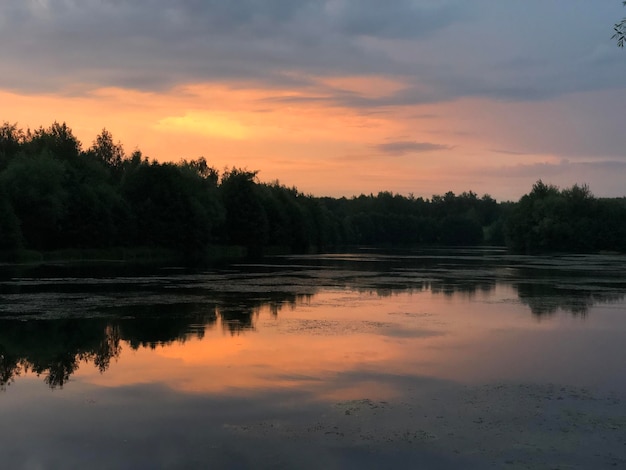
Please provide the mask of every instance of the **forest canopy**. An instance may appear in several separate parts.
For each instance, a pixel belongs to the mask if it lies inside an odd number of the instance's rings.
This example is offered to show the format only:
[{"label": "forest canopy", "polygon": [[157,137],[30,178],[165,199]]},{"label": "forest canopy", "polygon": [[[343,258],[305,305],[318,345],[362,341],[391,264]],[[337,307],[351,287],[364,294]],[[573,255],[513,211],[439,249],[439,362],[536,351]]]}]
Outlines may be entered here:
[{"label": "forest canopy", "polygon": [[0,250],[6,259],[14,259],[25,251],[46,252],[65,249],[158,248],[171,250],[188,259],[198,259],[216,247],[240,246],[250,253],[261,253],[272,247],[288,251],[327,250],[342,246],[449,246],[502,245],[519,252],[560,251],[583,252],[605,250],[626,252],[626,198],[604,199],[594,197],[587,185],[577,185],[563,190],[539,181],[517,202],[498,202],[487,194],[480,196],[472,191],[434,195],[429,199],[384,192],[347,198],[315,197],[276,182],[260,182],[257,171],[233,167],[220,172],[203,157],[171,163],[161,163],[147,158],[138,150],[128,154],[105,128],[85,149],[67,125],[56,122],[46,128],[24,130],[6,121],[0,128]]}]

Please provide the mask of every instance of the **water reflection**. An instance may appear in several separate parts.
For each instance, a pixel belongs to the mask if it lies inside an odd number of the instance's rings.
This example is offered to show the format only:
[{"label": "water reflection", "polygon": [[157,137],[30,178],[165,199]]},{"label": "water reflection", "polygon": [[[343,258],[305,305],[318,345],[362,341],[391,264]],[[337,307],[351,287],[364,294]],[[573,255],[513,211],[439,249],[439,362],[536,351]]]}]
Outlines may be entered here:
[{"label": "water reflection", "polygon": [[119,325],[96,319],[65,319],[52,321],[42,320],[29,321],[11,320],[3,321],[0,336],[0,389],[3,389],[23,373],[31,372],[44,377],[44,381],[52,388],[61,387],[68,381],[70,376],[78,369],[81,362],[92,362],[102,373],[108,368],[112,359],[119,357],[121,335]]},{"label": "water reflection", "polygon": [[585,317],[588,313],[590,308],[597,304],[606,303],[615,303],[622,302],[626,296],[622,293],[614,292],[597,292],[564,287],[558,287],[552,284],[526,283],[520,283],[516,285],[518,295],[520,300],[524,305],[528,306],[533,314],[538,317],[544,317],[554,315],[560,310],[567,312],[575,316]]},{"label": "water reflection", "polygon": [[[183,343],[192,338],[202,339],[206,331],[216,327],[219,319],[223,330],[233,336],[254,329],[254,321],[264,303],[250,300],[246,303],[240,300],[236,305],[220,306],[213,304],[146,305],[126,306],[115,309],[115,317],[90,318],[14,319],[0,319],[0,391],[24,373],[31,372],[44,377],[44,382],[52,388],[63,387],[82,362],[94,364],[101,373],[107,370],[112,361],[120,356],[122,341],[134,350],[145,348],[153,349],[175,343]],[[267,304],[275,317],[284,304],[295,306],[295,299],[283,302],[273,301]]]},{"label": "water reflection", "polygon": [[[520,303],[538,317],[552,317],[560,310],[583,318],[595,304],[624,302],[626,288],[624,257],[608,256],[532,258],[512,257],[493,251],[463,252],[433,252],[426,254],[379,254],[287,257],[273,259],[264,264],[232,266],[227,270],[196,272],[129,273],[123,276],[111,274],[85,276],[67,269],[44,272],[6,273],[0,288],[0,388],[4,389],[22,374],[35,373],[51,388],[62,387],[83,363],[91,363],[102,373],[120,356],[124,344],[132,350],[150,349],[204,338],[208,331],[220,329],[228,336],[236,337],[258,328],[259,312],[263,309],[277,320],[283,308],[295,309],[309,304],[329,289],[371,293],[382,300],[397,295],[427,293],[456,301],[470,300],[476,297],[495,300],[499,285],[514,289]],[[397,330],[395,336],[437,336],[428,329],[418,333]],[[324,321],[313,320],[306,328],[323,328]]]}]

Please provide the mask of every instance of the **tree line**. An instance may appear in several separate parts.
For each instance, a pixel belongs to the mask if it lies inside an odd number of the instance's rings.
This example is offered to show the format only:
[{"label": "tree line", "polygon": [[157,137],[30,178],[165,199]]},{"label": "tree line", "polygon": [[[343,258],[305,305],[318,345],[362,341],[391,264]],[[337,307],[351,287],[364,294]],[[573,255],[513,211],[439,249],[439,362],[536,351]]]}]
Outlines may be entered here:
[{"label": "tree line", "polygon": [[538,181],[530,193],[516,202],[498,202],[487,194],[480,196],[470,190],[458,195],[450,192],[427,199],[385,192],[348,198],[315,197],[276,182],[260,182],[256,171],[233,167],[220,172],[202,158],[161,163],[147,158],[138,150],[128,154],[105,128],[85,150],[66,123],[54,122],[50,127],[24,130],[6,122],[0,127],[0,249],[6,259],[26,250],[42,252],[67,249],[103,249],[115,247],[142,247],[170,249],[189,259],[199,259],[212,247],[244,246],[248,253],[259,254],[271,247],[294,251],[321,250],[358,245],[391,246],[437,245],[441,246],[500,245],[524,252],[553,250],[566,251],[626,250],[626,199],[596,199],[585,185],[562,190]]}]

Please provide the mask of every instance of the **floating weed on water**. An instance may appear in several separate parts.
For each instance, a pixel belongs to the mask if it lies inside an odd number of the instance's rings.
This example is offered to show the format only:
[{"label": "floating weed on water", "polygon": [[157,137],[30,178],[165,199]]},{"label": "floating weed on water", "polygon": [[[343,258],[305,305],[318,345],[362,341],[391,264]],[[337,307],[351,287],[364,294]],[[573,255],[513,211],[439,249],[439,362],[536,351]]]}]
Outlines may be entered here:
[{"label": "floating weed on water", "polygon": [[363,410],[367,410],[384,409],[389,407],[389,403],[385,401],[376,402],[369,399],[361,399],[357,400],[350,400],[336,403],[334,406],[346,415],[357,415]]},{"label": "floating weed on water", "polygon": [[351,334],[368,333],[374,332],[382,328],[394,326],[390,323],[363,321],[348,321],[321,319],[310,320],[308,319],[286,319],[279,324],[279,330],[284,333],[297,334],[308,334],[330,336],[343,336]]}]

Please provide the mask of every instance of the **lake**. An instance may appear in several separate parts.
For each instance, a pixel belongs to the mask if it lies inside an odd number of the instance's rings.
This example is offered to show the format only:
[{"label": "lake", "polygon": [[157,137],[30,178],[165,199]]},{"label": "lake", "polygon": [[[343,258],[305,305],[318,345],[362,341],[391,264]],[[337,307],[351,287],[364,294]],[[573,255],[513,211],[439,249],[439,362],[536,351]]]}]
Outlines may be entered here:
[{"label": "lake", "polygon": [[80,266],[0,267],[0,449],[4,467],[16,469],[65,468],[362,468],[482,469],[487,468],[626,468],[626,256],[618,255],[515,256],[493,249],[387,252],[368,250],[343,254],[284,256],[202,270],[175,268],[142,270],[121,266]]}]

